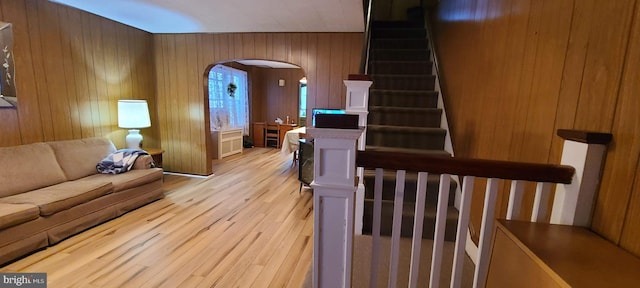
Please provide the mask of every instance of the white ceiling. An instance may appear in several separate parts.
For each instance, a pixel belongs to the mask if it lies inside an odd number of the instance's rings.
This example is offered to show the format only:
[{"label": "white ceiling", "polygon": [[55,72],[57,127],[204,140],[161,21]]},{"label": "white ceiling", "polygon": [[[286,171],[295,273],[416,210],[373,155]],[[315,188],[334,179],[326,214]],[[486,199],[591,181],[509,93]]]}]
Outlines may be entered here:
[{"label": "white ceiling", "polygon": [[48,0],[73,7],[153,33],[213,33],[236,32],[364,32],[364,24],[362,0],[202,0],[185,0],[181,1],[167,0]]}]

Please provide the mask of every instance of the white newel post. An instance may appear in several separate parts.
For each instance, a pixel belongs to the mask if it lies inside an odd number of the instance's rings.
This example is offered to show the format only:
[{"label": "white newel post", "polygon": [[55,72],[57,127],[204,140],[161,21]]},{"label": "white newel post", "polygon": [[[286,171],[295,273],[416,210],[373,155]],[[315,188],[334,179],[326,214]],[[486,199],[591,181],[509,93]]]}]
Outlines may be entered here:
[{"label": "white newel post", "polygon": [[[348,114],[355,114],[359,115],[359,126],[366,128],[360,136],[357,143],[357,149],[361,151],[365,151],[366,141],[366,130],[368,113],[368,106],[369,90],[373,82],[368,80],[344,80],[344,83],[347,88],[346,95],[346,102],[345,109]],[[357,168],[357,173],[359,180],[356,193],[355,206],[355,217],[354,230],[355,234],[360,235],[362,234],[362,223],[364,207],[364,200],[365,188],[363,183],[364,169],[362,168]]]},{"label": "white newel post", "polygon": [[356,188],[355,160],[356,154],[356,141],[365,129],[346,129],[308,128],[307,132],[314,138],[314,179],[311,185],[314,191],[314,233],[313,288],[328,288],[351,287],[351,273],[353,234],[354,200]]},{"label": "white newel post", "polygon": [[597,195],[601,178],[601,174],[604,161],[606,154],[606,145],[611,141],[611,134],[579,131],[571,130],[559,130],[558,135],[565,139],[562,156],[560,164],[575,167],[575,173],[571,184],[561,184],[557,186],[551,216],[550,223],[557,224],[580,226],[588,227],[591,223],[593,210]]}]

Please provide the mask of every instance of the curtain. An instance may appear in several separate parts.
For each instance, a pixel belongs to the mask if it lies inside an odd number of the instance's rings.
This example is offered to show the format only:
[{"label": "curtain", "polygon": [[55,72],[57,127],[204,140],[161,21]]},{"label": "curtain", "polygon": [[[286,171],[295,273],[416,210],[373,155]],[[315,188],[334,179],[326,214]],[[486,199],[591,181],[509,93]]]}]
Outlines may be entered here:
[{"label": "curtain", "polygon": [[247,72],[222,65],[217,65],[209,71],[209,101],[211,130],[222,130],[232,128],[243,128],[244,135],[249,135],[249,118],[248,95]]}]

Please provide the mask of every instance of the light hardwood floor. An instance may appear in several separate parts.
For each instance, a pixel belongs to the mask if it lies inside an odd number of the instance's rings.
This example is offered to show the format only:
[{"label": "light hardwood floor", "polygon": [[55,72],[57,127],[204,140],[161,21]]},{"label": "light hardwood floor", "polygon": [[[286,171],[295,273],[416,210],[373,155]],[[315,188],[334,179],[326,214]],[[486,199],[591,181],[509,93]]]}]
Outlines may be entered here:
[{"label": "light hardwood floor", "polygon": [[253,147],[240,156],[234,156],[214,163],[215,175],[203,179],[165,175],[166,198],[155,202],[81,233],[53,246],[1,268],[0,272],[48,272],[48,287],[301,287],[311,263],[313,240],[313,226],[312,195],[308,190],[298,193],[297,169],[291,165],[291,157],[279,154],[279,150]]}]

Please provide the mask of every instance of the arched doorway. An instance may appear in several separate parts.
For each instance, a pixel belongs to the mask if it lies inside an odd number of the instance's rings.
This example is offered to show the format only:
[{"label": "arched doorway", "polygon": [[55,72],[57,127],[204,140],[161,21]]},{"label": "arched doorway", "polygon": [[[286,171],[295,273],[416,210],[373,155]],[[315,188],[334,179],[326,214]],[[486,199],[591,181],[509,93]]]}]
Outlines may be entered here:
[{"label": "arched doorway", "polygon": [[[210,134],[207,146],[209,159],[218,159],[224,157],[226,153],[219,151],[221,131],[232,129],[238,130],[242,128],[243,143],[249,145],[256,142],[253,127],[254,123],[274,123],[281,120],[283,124],[297,125],[305,120],[306,108],[300,105],[306,103],[306,93],[301,95],[301,91],[305,92],[306,83],[301,83],[302,79],[306,80],[304,71],[298,66],[293,64],[267,60],[241,59],[220,62],[207,68],[205,86],[205,106]],[[242,106],[242,97],[247,99],[246,106]],[[247,111],[243,120],[238,120],[244,111]],[[235,88],[233,98],[228,93]],[[246,79],[246,83],[241,79]],[[305,97],[301,101],[301,96]]]}]

